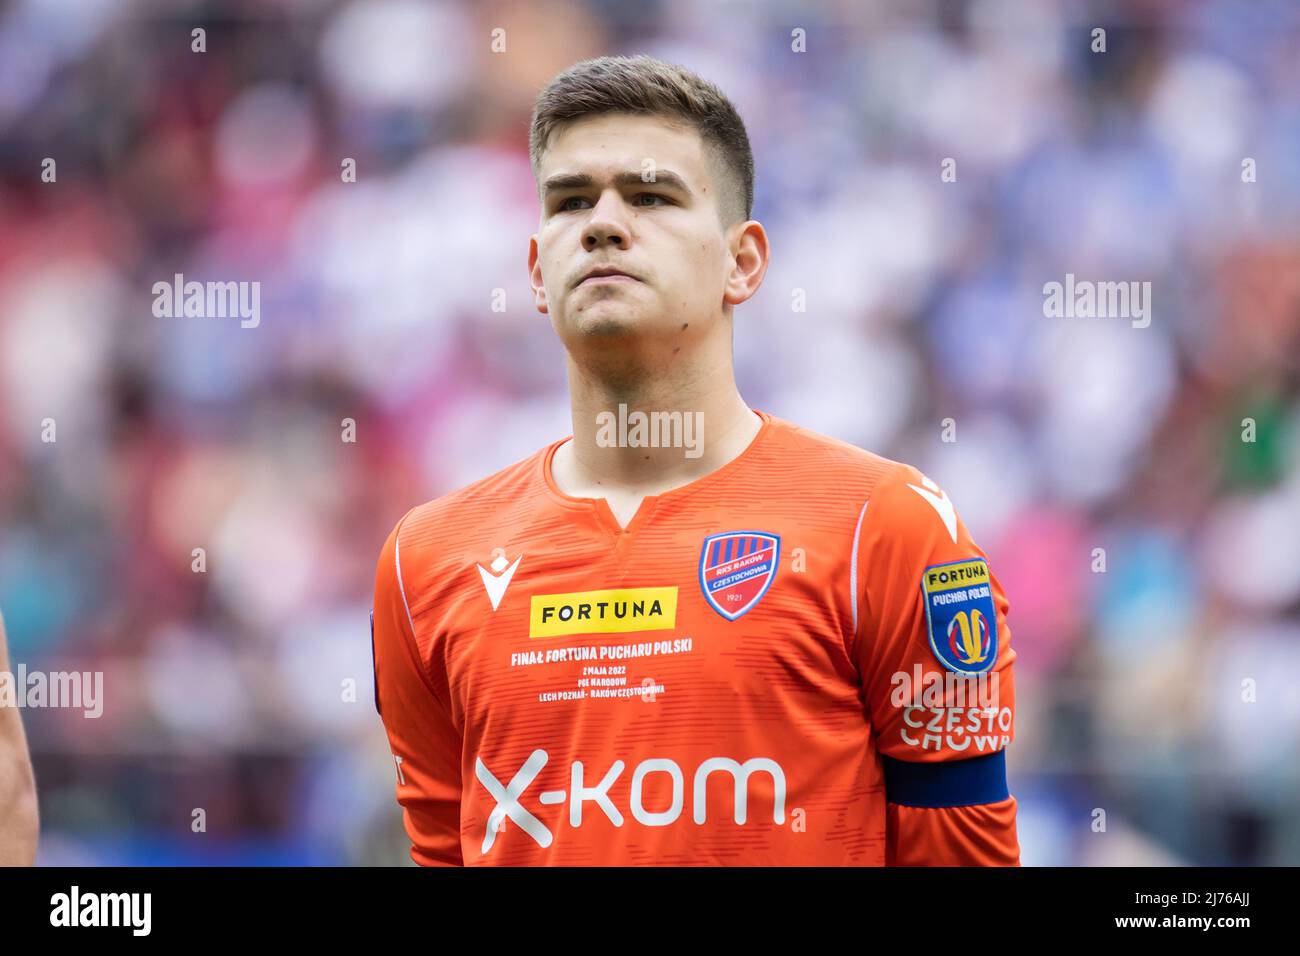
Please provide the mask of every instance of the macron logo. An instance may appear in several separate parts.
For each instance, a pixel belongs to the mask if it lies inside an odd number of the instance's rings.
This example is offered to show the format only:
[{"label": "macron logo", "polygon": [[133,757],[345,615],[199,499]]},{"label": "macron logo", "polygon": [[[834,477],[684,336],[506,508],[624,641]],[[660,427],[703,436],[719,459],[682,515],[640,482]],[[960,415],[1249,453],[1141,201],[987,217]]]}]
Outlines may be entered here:
[{"label": "macron logo", "polygon": [[491,563],[491,572],[480,565],[476,565],[492,606],[494,612],[498,607],[509,585],[512,578],[522,559],[522,554],[510,565],[501,550],[497,548],[497,555]]},{"label": "macron logo", "polygon": [[923,476],[922,480],[924,487],[909,484],[908,487],[916,492],[934,508],[943,522],[954,543],[957,543],[957,518],[954,507],[947,495],[929,478]]}]

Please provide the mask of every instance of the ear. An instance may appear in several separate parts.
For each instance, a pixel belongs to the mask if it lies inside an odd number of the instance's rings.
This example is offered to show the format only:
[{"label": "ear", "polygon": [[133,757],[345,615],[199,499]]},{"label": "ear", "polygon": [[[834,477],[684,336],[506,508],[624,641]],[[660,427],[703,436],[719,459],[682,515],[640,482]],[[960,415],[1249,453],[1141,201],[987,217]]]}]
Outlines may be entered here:
[{"label": "ear", "polygon": [[738,305],[749,299],[758,289],[764,278],[770,258],[770,251],[765,230],[759,221],[749,220],[729,228],[729,247],[732,263],[732,267],[727,276],[724,288],[724,303],[728,305]]},{"label": "ear", "polygon": [[540,267],[538,238],[536,234],[530,237],[528,257],[528,266],[530,282],[537,310],[544,314],[548,314],[548,307],[546,299],[546,292]]}]

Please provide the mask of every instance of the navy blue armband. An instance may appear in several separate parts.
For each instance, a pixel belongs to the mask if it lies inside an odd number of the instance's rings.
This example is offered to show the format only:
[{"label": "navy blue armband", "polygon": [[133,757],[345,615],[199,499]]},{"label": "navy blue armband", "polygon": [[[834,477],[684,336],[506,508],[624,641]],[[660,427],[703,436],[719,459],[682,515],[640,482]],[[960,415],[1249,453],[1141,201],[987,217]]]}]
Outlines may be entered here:
[{"label": "navy blue armband", "polygon": [[380,707],[377,671],[377,659],[375,651],[375,637],[374,612],[372,608],[370,615],[370,633],[372,656],[372,669],[373,683],[374,703],[377,714],[382,718],[382,713]]},{"label": "navy blue armband", "polygon": [[1006,800],[1009,796],[1006,772],[1005,749],[994,753],[966,759],[924,763],[904,761],[882,755],[887,802],[897,805],[924,808],[942,808],[990,804]]}]

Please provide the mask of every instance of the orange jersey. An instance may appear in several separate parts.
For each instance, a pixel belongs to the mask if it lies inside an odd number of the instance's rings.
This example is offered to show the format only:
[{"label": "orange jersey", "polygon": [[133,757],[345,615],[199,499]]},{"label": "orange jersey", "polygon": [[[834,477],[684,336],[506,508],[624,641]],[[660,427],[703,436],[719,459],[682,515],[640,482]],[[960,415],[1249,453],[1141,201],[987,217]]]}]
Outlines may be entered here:
[{"label": "orange jersey", "polygon": [[389,535],[379,559],[373,618],[376,702],[396,761],[397,793],[415,862],[433,865],[1016,865],[1015,800],[1006,789],[1005,748],[1013,737],[1014,698],[1007,598],[944,492],[917,470],[759,412],[764,424],[750,446],[733,461],[688,485],[646,498],[625,530],[602,499],[571,498],[555,486],[549,465],[560,440],[507,469],[408,512]]}]

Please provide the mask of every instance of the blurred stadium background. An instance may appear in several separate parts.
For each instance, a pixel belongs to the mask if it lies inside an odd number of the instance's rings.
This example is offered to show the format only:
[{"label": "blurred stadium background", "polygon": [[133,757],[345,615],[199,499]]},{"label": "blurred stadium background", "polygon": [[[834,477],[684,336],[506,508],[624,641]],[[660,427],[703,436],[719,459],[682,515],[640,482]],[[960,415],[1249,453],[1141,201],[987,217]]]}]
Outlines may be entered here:
[{"label": "blurred stadium background", "polygon": [[[15,0],[0,4],[0,596],[14,659],[32,670],[104,671],[104,716],[55,709],[24,711],[41,793],[43,864],[408,863],[386,742],[371,699],[368,615],[375,560],[384,536],[404,510],[522,457],[570,430],[561,350],[527,294],[526,245],[538,213],[525,144],[532,97],[554,73],[589,55],[642,51],[689,66],[723,86],[747,120],[758,165],[757,212],[773,238],[775,259],[759,297],[736,312],[737,376],[749,404],[919,466],[948,489],[1011,595],[1020,711],[1010,765],[1026,864],[1294,864],[1300,862],[1300,131],[1300,6],[1292,2],[577,2],[158,2]],[[151,286],[180,272],[188,279],[261,281],[261,323],[154,317]],[[1042,285],[1065,277],[1152,283],[1153,321],[1044,318]],[[807,53],[790,52],[794,28],[807,30]],[[206,53],[190,52],[193,28],[206,29]],[[57,183],[40,181],[44,158],[57,160]],[[207,573],[191,571],[193,548],[207,550]],[[807,313],[791,312],[793,289],[807,290]],[[206,810],[207,833],[190,832],[193,809]],[[357,442],[341,441],[342,419],[356,419]],[[1090,51],[1096,26],[1107,29],[1105,54]],[[940,182],[943,159],[956,159],[957,181]],[[341,182],[343,159],[356,160],[357,183]],[[957,442],[940,441],[943,419],[955,419]],[[43,420],[56,420],[57,442],[42,442]]]}]

